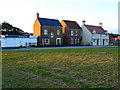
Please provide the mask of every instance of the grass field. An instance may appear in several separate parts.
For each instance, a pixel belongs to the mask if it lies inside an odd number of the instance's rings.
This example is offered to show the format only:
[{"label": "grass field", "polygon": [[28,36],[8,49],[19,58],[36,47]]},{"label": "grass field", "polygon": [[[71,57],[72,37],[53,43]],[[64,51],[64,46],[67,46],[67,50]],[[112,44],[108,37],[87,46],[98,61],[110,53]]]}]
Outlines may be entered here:
[{"label": "grass field", "polygon": [[102,47],[103,48],[91,48],[61,49],[51,49],[31,50],[19,50],[7,51],[3,51],[2,55],[3,55],[2,59],[3,71],[3,88],[110,88],[115,87],[113,88],[118,88],[118,48],[116,47],[110,47],[106,48]]}]

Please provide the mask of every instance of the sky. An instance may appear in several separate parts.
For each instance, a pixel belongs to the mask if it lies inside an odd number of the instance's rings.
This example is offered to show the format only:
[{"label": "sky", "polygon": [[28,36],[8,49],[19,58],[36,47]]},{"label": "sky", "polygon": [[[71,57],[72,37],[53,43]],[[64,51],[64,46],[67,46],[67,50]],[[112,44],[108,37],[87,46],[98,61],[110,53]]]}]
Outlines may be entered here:
[{"label": "sky", "polygon": [[110,33],[118,33],[118,1],[120,0],[1,0],[0,3],[0,23],[4,22],[5,21],[11,24],[15,27],[17,27],[21,29],[26,32],[33,33],[33,26],[36,18],[36,14],[37,12],[39,13],[39,17],[45,18],[58,19],[61,23],[61,20],[69,20],[76,21],[81,27],[82,25],[82,21],[85,20],[87,25],[94,25],[98,26],[100,22],[102,23],[102,27]]}]

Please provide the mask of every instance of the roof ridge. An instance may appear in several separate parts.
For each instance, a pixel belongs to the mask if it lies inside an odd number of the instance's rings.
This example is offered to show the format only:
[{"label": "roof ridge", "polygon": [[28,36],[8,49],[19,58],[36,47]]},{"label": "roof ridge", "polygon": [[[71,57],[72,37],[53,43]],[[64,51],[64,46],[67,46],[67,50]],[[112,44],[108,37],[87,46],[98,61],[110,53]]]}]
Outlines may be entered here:
[{"label": "roof ridge", "polygon": [[96,32],[96,33],[101,34],[105,34],[106,31],[100,26],[89,25],[85,25],[88,30],[92,33],[94,29]]},{"label": "roof ridge", "polygon": [[75,22],[77,21],[67,20],[62,20],[65,21]]},{"label": "roof ridge", "polygon": [[57,19],[44,18],[39,17],[38,19],[41,25],[56,26],[62,26],[59,20]]},{"label": "roof ridge", "polygon": [[103,28],[100,26],[90,25],[84,24],[88,26],[100,27]]},{"label": "roof ridge", "polygon": [[41,19],[46,19],[53,20],[57,20],[60,21],[58,19],[54,19],[48,18],[44,18],[38,17]]}]

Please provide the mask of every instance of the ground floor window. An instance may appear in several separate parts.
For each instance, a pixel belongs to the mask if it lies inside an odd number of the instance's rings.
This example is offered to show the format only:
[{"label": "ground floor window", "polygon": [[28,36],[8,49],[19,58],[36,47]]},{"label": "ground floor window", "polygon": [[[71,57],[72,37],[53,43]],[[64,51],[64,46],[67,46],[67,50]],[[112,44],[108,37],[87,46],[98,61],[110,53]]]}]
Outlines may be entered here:
[{"label": "ground floor window", "polygon": [[51,33],[51,38],[53,38],[53,33]]},{"label": "ground floor window", "polygon": [[106,43],[107,42],[110,40],[106,39]]},{"label": "ground floor window", "polygon": [[75,44],[79,44],[79,38],[75,38]]},{"label": "ground floor window", "polygon": [[74,39],[72,37],[71,39],[71,44],[73,44],[74,43]]},{"label": "ground floor window", "polygon": [[95,42],[95,39],[93,39],[93,42]]},{"label": "ground floor window", "polygon": [[42,44],[47,44],[48,46],[49,42],[49,39],[47,38],[43,38],[42,40]]}]

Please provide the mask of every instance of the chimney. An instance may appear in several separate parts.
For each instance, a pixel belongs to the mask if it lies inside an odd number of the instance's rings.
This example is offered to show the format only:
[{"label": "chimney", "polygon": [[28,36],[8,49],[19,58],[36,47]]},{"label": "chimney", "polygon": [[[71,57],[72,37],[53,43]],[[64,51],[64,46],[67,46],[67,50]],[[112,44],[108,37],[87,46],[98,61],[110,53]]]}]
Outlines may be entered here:
[{"label": "chimney", "polygon": [[38,20],[39,16],[39,13],[37,12],[36,17]]},{"label": "chimney", "polygon": [[85,22],[87,21],[83,20],[82,23],[82,25],[85,25]]},{"label": "chimney", "polygon": [[99,26],[102,27],[102,23],[100,21]]}]

